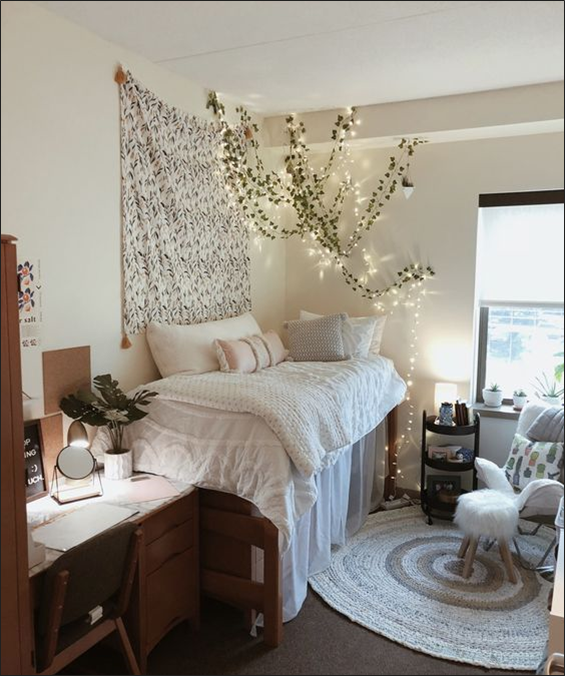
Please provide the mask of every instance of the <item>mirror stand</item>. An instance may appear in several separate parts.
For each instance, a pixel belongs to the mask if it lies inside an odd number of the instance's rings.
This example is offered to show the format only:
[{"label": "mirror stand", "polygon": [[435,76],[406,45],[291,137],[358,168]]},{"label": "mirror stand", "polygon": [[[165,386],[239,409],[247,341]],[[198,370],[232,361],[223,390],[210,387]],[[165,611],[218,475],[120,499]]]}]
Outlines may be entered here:
[{"label": "mirror stand", "polygon": [[103,495],[102,481],[93,456],[86,448],[67,446],[59,454],[53,472],[50,490],[51,497],[61,505],[72,502],[95,497]]}]

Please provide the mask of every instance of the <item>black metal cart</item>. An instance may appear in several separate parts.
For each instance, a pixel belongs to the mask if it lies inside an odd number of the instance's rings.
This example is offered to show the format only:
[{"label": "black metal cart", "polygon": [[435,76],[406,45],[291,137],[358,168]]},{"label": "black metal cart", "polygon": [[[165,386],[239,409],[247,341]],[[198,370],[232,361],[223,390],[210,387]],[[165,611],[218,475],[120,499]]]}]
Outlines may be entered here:
[{"label": "black metal cart", "polygon": [[[448,426],[436,424],[437,416],[427,416],[427,412],[423,410],[422,427],[421,472],[421,507],[427,518],[427,523],[432,525],[432,518],[447,519],[453,519],[456,504],[440,500],[434,496],[427,485],[427,478],[426,467],[446,473],[455,473],[472,472],[472,490],[477,489],[477,474],[474,461],[479,455],[480,423],[480,417],[478,413],[474,414],[473,423],[463,426]],[[457,463],[429,458],[427,432],[454,437],[474,435],[473,458],[468,462]],[[464,490],[460,490],[460,494],[467,492]]]}]

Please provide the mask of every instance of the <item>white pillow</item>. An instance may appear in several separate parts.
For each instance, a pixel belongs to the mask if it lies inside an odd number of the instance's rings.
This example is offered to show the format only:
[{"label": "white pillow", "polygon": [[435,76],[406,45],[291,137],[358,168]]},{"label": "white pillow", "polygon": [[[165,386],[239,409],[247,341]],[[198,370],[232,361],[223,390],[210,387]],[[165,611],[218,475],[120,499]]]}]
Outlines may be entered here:
[{"label": "white pillow", "polygon": [[478,476],[479,479],[484,482],[488,489],[498,490],[504,493],[510,494],[514,493],[513,489],[506,476],[504,469],[499,467],[493,462],[485,458],[477,457],[475,460],[475,464]]},{"label": "white pillow", "polygon": [[228,340],[234,340],[262,333],[261,330],[251,312],[237,317],[193,325],[168,325],[152,322],[147,326],[146,334],[152,355],[162,377],[166,377],[181,372],[196,374],[219,370],[219,364],[214,345],[215,339]]},{"label": "white pillow", "polygon": [[[343,336],[345,351],[355,357],[367,357],[370,353],[375,354],[379,354],[385,323],[387,316],[375,316],[348,318],[344,324]],[[323,316],[302,310],[300,312],[300,319],[305,320],[316,319]]]}]

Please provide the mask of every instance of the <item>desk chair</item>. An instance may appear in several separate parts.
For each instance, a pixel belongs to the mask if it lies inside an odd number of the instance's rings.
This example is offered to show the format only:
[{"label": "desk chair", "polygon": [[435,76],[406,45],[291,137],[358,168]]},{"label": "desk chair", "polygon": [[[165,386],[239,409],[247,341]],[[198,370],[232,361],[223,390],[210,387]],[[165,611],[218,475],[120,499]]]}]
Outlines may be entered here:
[{"label": "desk chair", "polygon": [[81,544],[65,553],[54,562],[46,572],[42,597],[36,620],[37,672],[42,675],[55,674],[107,636],[116,631],[124,657],[132,674],[137,675],[141,674],[122,619],[129,603],[140,548],[141,532],[134,523],[124,523]]}]

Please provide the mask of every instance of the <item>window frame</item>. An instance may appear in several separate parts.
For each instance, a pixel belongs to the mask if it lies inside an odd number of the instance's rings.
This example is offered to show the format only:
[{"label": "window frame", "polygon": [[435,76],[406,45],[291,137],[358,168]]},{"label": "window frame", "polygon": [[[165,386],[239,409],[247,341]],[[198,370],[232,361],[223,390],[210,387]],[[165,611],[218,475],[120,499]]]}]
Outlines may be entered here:
[{"label": "window frame", "polygon": [[[492,308],[503,307],[518,307],[544,309],[560,309],[564,312],[564,304],[552,303],[544,304],[540,303],[524,304],[517,304],[512,302],[504,303],[500,302],[495,305],[485,305],[479,307],[479,315],[477,345],[477,360],[476,383],[476,402],[484,403],[483,394],[483,390],[486,386],[487,362],[487,353],[489,318],[489,313]],[[511,398],[504,398],[501,405],[513,405],[513,399]]]},{"label": "window frame", "polygon": [[[552,204],[564,204],[564,189],[558,190],[548,190],[506,193],[479,194],[478,209],[493,207],[518,206]],[[483,390],[486,386],[487,362],[487,346],[490,305],[479,306],[477,344],[476,395],[476,402],[484,404]],[[536,308],[551,307],[564,308],[563,304],[533,304],[527,307]],[[502,404],[509,405],[513,403],[512,398],[504,398]],[[515,305],[514,301],[509,301],[509,306]],[[501,301],[498,306],[505,305]]]}]

